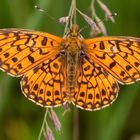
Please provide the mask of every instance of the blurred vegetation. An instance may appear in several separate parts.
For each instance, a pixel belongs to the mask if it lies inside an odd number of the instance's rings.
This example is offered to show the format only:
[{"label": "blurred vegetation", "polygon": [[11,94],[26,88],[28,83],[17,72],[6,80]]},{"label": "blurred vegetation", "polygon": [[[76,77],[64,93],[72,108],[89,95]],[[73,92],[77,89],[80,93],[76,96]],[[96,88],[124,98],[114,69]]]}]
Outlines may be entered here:
[{"label": "blurred vegetation", "polygon": [[[125,86],[120,86],[120,90],[119,95],[116,101],[111,106],[99,111],[91,112],[85,111],[78,109],[79,115],[79,140],[140,140],[140,82],[134,83],[136,84]],[[20,78],[13,78],[2,72],[0,72],[0,140],[36,140],[38,136],[45,111],[45,109],[37,106],[24,97],[21,91],[19,81],[20,83]],[[37,0],[39,1],[31,0],[0,0],[0,28],[9,28],[7,27],[24,28],[33,29],[50,33],[61,36],[63,35],[63,26],[60,25],[51,20],[42,13],[34,9],[34,5],[38,4],[40,6],[45,9],[51,15],[57,19],[62,16],[66,16],[69,10],[71,0]],[[140,0],[134,0],[130,1],[126,0],[119,0],[107,1],[103,0],[104,3],[110,8],[112,12],[115,12],[119,15],[115,17],[116,23],[114,24],[110,22],[105,22],[109,35],[128,36],[135,36],[140,37],[140,28],[139,30],[140,22]],[[60,107],[55,109],[59,117],[62,124],[62,133],[57,133],[52,127],[56,140],[73,140],[73,112],[74,107],[71,106],[72,108],[71,112],[66,113],[66,114],[63,118],[62,113],[63,111]],[[85,13],[89,13],[89,8],[90,0],[83,1],[77,0],[77,5],[80,10]],[[80,19],[78,24],[82,27],[87,24]],[[97,5],[97,11],[102,18],[104,18],[101,10],[99,10]],[[89,36],[89,32],[85,30],[83,36],[87,37]]]}]

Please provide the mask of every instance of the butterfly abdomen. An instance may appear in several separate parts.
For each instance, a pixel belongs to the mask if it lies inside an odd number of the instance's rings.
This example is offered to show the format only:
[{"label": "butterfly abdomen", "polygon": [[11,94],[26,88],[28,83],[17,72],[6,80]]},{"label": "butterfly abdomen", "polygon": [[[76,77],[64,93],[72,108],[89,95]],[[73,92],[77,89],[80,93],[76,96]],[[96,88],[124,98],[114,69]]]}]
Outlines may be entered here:
[{"label": "butterfly abdomen", "polygon": [[75,92],[76,77],[77,66],[78,56],[77,54],[73,55],[72,55],[68,53],[67,58],[67,85],[66,83],[67,87],[67,95],[69,99],[73,97]]}]

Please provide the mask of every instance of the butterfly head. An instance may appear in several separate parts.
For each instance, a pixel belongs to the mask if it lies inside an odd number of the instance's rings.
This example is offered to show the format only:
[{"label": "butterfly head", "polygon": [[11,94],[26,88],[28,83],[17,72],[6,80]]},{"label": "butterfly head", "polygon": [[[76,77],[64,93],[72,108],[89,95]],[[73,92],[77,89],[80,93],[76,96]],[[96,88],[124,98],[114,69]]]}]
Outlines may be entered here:
[{"label": "butterfly head", "polygon": [[79,35],[79,26],[75,24],[73,25],[72,26],[70,30],[69,35],[72,37],[78,37]]}]

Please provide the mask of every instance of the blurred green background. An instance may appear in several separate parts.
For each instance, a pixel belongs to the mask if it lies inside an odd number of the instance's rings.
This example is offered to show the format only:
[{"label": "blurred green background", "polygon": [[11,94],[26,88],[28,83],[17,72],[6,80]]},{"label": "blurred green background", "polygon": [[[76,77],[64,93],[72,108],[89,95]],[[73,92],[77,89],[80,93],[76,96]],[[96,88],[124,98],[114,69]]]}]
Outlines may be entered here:
[{"label": "blurred green background", "polygon": [[[74,126],[77,126],[79,120],[79,140],[140,140],[140,82],[134,83],[136,84],[125,86],[120,86],[119,96],[116,101],[109,107],[99,111],[91,112],[85,111],[78,109],[79,116],[78,121],[74,122],[73,120],[74,112],[74,107],[71,106],[72,108],[71,112],[66,113],[64,117],[62,115],[63,111],[60,107],[55,109],[60,119],[62,126],[62,132],[60,133],[56,132],[53,127],[52,129],[56,140],[74,140],[73,135]],[[7,75],[6,73],[0,72],[0,140],[36,140],[38,136],[41,126],[42,121],[44,116],[45,109],[37,106],[24,97],[21,91],[19,81],[20,83],[20,78],[14,78]],[[48,13],[57,19],[62,16],[66,16],[69,10],[71,0],[4,0],[0,0],[0,28],[7,28],[9,27],[34,29],[37,30],[51,33],[57,35],[62,36],[64,27],[58,24],[51,20],[42,13],[34,9],[34,5],[38,4],[40,6],[45,9]],[[135,36],[140,37],[140,0],[111,0],[113,1],[106,0],[102,1],[110,8],[112,12],[116,12],[118,15],[115,17],[116,21],[115,25],[109,21],[105,23],[109,35],[128,36]],[[90,0],[82,1],[84,0],[77,0],[77,5],[80,10],[85,13],[89,13],[89,8]],[[100,15],[102,19],[104,18],[103,14],[100,9],[98,5],[96,11]],[[85,30],[83,36],[87,37],[89,36],[89,32]],[[78,25],[82,26],[86,25],[85,22],[81,23],[81,18]]]}]

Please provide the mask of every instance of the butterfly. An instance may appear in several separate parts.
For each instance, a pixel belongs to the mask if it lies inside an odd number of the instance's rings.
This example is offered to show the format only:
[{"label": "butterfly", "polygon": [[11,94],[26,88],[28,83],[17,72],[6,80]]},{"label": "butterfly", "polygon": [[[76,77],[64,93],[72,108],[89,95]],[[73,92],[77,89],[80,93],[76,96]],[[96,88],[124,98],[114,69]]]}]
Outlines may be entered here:
[{"label": "butterfly", "polygon": [[0,29],[0,69],[5,72],[6,72],[12,76],[19,77],[23,77],[21,81],[21,88],[24,95],[30,100],[39,105],[43,107],[55,107],[67,104],[72,103],[76,106],[82,109],[91,111],[98,110],[110,105],[116,99],[118,95],[119,89],[118,83],[123,84],[131,84],[140,79],[140,39],[132,37],[121,37],[117,36],[111,37],[97,37],[89,39],[85,39],[80,36],[78,25],[72,25],[71,29],[70,29],[68,34],[63,38],[52,35],[48,33],[19,29]]}]

